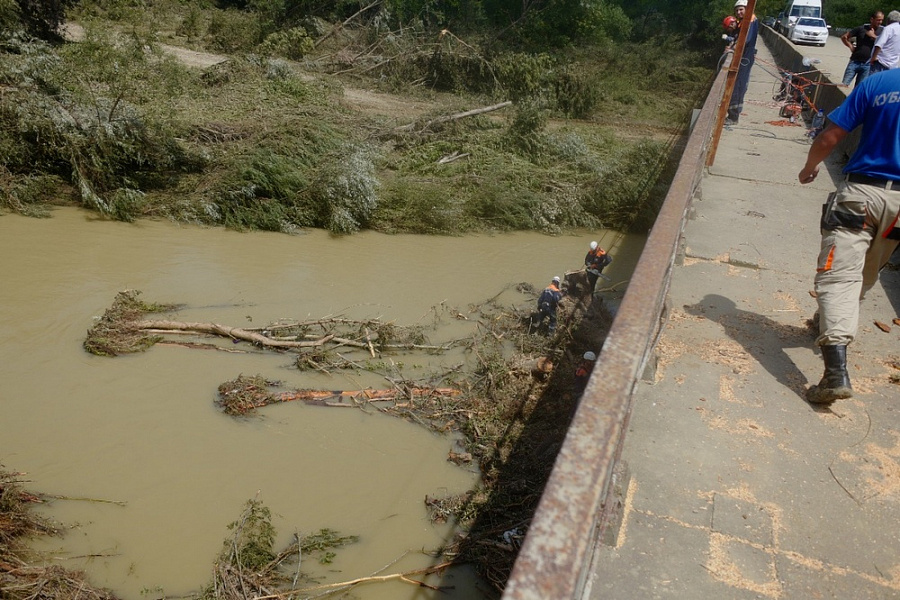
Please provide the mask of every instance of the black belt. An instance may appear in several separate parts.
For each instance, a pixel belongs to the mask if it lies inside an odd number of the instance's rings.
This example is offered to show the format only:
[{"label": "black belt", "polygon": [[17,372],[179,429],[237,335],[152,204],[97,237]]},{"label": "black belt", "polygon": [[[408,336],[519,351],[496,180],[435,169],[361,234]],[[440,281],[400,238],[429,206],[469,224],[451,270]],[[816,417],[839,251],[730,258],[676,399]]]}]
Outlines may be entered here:
[{"label": "black belt", "polygon": [[900,190],[900,180],[882,179],[856,173],[849,173],[846,178],[847,182],[876,186],[888,190],[896,189]]}]

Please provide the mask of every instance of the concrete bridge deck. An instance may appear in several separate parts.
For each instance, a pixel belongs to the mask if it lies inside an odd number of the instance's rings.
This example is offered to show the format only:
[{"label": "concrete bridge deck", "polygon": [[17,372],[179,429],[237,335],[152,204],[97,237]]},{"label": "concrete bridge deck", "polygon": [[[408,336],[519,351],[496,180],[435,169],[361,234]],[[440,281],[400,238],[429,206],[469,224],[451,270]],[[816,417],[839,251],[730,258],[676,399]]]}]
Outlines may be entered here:
[{"label": "concrete bridge deck", "polygon": [[[659,364],[653,380],[637,383],[622,456],[629,469],[621,527],[613,544],[597,546],[585,596],[599,600],[647,598],[900,599],[900,384],[900,326],[891,323],[900,313],[900,271],[886,271],[862,307],[859,336],[848,352],[856,398],[836,402],[830,409],[814,408],[803,400],[804,390],[822,376],[822,362],[805,322],[817,308],[811,293],[819,242],[819,207],[840,177],[841,157],[834,155],[815,183],[802,187],[796,179],[810,145],[805,128],[772,125],[781,118],[772,96],[777,83],[772,74],[773,51],[761,40],[741,122],[723,132],[714,164],[700,182],[683,235],[683,252],[673,269],[668,297],[669,314],[656,348]],[[847,60],[839,41],[831,38],[828,49],[805,48],[810,56],[823,56],[821,68],[839,79]],[[883,332],[874,321],[890,324],[890,332]]]}]

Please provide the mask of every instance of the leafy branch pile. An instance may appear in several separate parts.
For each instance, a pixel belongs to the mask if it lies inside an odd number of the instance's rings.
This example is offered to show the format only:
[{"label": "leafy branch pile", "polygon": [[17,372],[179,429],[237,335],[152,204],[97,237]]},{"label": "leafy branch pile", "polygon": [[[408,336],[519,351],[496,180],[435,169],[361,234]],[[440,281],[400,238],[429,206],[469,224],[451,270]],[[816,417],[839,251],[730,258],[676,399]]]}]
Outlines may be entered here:
[{"label": "leafy branch pile", "polygon": [[270,596],[275,591],[287,587],[296,588],[302,576],[307,581],[301,570],[301,562],[315,556],[321,564],[329,564],[335,555],[334,550],[342,546],[358,541],[357,536],[342,536],[330,529],[324,529],[316,533],[302,536],[296,535],[294,541],[277,554],[274,549],[275,531],[271,523],[271,511],[257,499],[251,499],[247,503],[239,519],[227,526],[234,534],[224,542],[224,547],[213,569],[213,581],[197,596],[197,600],[243,600],[255,596]]},{"label": "leafy branch pile", "polygon": [[134,325],[147,314],[176,309],[174,305],[146,303],[139,299],[140,291],[129,290],[121,292],[117,295],[112,305],[88,332],[83,347],[92,354],[103,356],[116,356],[122,354],[138,352],[145,350],[161,340],[161,336],[147,334]]},{"label": "leafy branch pile", "polygon": [[30,505],[42,501],[40,497],[24,491],[18,478],[20,474],[7,471],[0,464],[0,596],[5,600],[54,600],[79,598],[83,600],[117,600],[110,591],[94,588],[87,583],[82,573],[70,571],[55,565],[43,565],[34,560],[34,556],[27,551],[25,543],[28,538],[39,535],[56,535],[60,533],[56,527],[38,516],[30,509]]}]

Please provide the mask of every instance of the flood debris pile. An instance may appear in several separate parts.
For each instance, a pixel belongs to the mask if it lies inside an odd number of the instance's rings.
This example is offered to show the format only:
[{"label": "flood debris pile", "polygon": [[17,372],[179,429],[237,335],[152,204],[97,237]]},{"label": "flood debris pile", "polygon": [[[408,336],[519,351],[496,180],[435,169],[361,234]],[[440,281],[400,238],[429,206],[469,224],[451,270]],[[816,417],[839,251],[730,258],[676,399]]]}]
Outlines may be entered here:
[{"label": "flood debris pile", "polygon": [[113,356],[144,351],[162,339],[159,335],[149,334],[139,326],[146,314],[162,312],[177,309],[176,305],[156,304],[146,303],[139,299],[140,291],[134,290],[126,290],[118,293],[111,307],[105,311],[88,333],[83,347],[90,353],[103,356]]},{"label": "flood debris pile", "polygon": [[356,320],[336,317],[304,321],[282,322],[259,328],[241,328],[209,322],[188,322],[165,319],[148,319],[147,314],[176,311],[180,305],[170,304],[146,303],[139,299],[140,290],[126,290],[118,293],[112,305],[88,332],[83,347],[92,354],[107,356],[141,352],[161,342],[198,348],[217,348],[214,344],[169,340],[165,340],[165,335],[190,333],[227,339],[232,342],[247,342],[257,347],[275,351],[294,351],[307,353],[298,362],[299,367],[323,369],[329,366],[347,366],[351,364],[343,358],[337,363],[332,359],[340,348],[360,349],[375,357],[378,352],[401,350],[430,351],[442,351],[452,346],[452,342],[444,345],[428,345],[422,327],[413,326],[403,327],[376,319]]},{"label": "flood debris pile", "polygon": [[354,407],[373,406],[385,412],[410,411],[433,416],[444,411],[445,406],[439,401],[458,395],[459,391],[452,388],[428,388],[412,385],[405,382],[395,382],[394,387],[387,389],[338,390],[297,389],[285,391],[278,391],[281,382],[268,380],[261,376],[247,376],[243,375],[219,385],[217,403],[227,415],[242,416],[268,405],[298,400],[308,405]]},{"label": "flood debris pile", "polygon": [[116,596],[109,591],[92,587],[86,582],[82,573],[68,570],[56,565],[41,565],[25,547],[26,540],[37,535],[56,535],[60,532],[56,527],[38,516],[31,509],[31,505],[42,501],[40,497],[24,491],[18,478],[22,474],[7,471],[0,464],[0,597],[4,600],[116,600]]},{"label": "flood debris pile", "polygon": [[[297,368],[325,371],[336,368],[351,368],[380,374],[387,383],[383,389],[330,390],[282,389],[281,384],[259,375],[242,375],[219,385],[217,405],[228,415],[246,416],[267,405],[292,401],[325,407],[350,407],[373,410],[410,420],[436,431],[453,433],[457,437],[447,459],[459,464],[471,463],[479,467],[482,479],[476,488],[455,496],[429,496],[424,500],[433,522],[454,522],[459,526],[456,538],[433,553],[444,563],[471,563],[499,591],[503,590],[579,401],[573,385],[575,368],[585,350],[598,351],[614,319],[602,299],[574,295],[562,298],[558,311],[558,325],[553,336],[532,332],[528,319],[538,291],[524,283],[515,288],[528,299],[524,308],[502,305],[496,296],[462,311],[445,307],[435,311],[435,330],[446,317],[471,323],[467,336],[444,344],[429,344],[422,327],[402,327],[392,323],[329,318],[302,322],[282,322],[255,329],[230,328],[220,325],[146,320],[142,304],[134,305],[136,292],[123,292],[97,326],[107,339],[109,331],[125,331],[125,336],[161,336],[176,329],[249,341],[267,350],[298,352]],[[417,379],[404,374],[397,361],[379,359],[379,354],[393,352],[440,354],[455,347],[454,364],[432,367],[428,374]],[[229,598],[230,591],[253,583],[240,577],[245,561],[234,548],[229,559],[221,559],[212,598]],[[259,590],[273,586],[269,565],[281,564],[280,555],[267,554]],[[117,319],[125,324],[116,329],[109,324]],[[371,580],[395,577],[381,574]]]},{"label": "flood debris pile", "polygon": [[310,579],[301,572],[300,565],[314,556],[319,562],[328,563],[334,556],[334,549],[358,541],[357,536],[341,536],[333,530],[325,529],[317,533],[305,536],[295,535],[293,542],[280,552],[274,550],[275,530],[271,523],[271,512],[257,499],[251,499],[247,503],[238,520],[228,526],[233,532],[231,537],[225,540],[223,549],[213,569],[213,581],[199,594],[199,600],[245,600],[250,597],[269,595],[289,587],[294,589],[302,581],[309,583]]},{"label": "flood debris pile", "polygon": [[554,359],[554,370],[546,377],[528,377],[522,369],[508,370],[509,362],[496,359],[486,352],[481,363],[484,376],[475,382],[483,390],[473,395],[475,405],[482,409],[472,411],[473,418],[463,430],[480,466],[481,484],[469,494],[448,499],[440,505],[441,510],[450,510],[460,526],[460,534],[442,550],[444,558],[472,564],[498,593],[503,591],[512,568],[578,404],[579,398],[573,391],[573,373],[583,351],[598,349],[609,330],[614,317],[602,302],[596,300],[587,304],[565,297],[560,306],[557,334],[546,342],[544,354]]},{"label": "flood debris pile", "polygon": [[441,571],[450,565],[445,563],[401,573],[382,574],[391,564],[370,575],[343,581],[324,584],[305,567],[312,562],[327,565],[334,559],[339,548],[359,541],[358,536],[346,536],[327,528],[308,535],[295,534],[292,542],[278,553],[274,551],[275,531],[271,523],[271,512],[257,499],[251,499],[247,503],[239,519],[228,526],[235,533],[224,542],[224,547],[213,569],[213,581],[194,597],[198,600],[214,600],[283,599],[306,600],[335,596],[346,597],[346,592],[362,585],[397,581],[434,590],[439,589],[415,577]]}]

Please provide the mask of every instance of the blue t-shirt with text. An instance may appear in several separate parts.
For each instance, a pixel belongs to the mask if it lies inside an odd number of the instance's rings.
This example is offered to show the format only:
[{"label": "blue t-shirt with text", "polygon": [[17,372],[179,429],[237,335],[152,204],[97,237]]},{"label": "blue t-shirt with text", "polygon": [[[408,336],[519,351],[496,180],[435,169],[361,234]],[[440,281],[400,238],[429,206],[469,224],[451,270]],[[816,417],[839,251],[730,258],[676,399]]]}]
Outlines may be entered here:
[{"label": "blue t-shirt with text", "polygon": [[863,126],[858,147],[844,169],[843,173],[856,173],[884,179],[900,180],[900,68],[871,75],[856,86],[844,102],[828,115],[831,122],[849,132],[859,126]]}]

